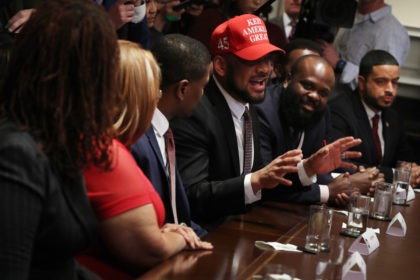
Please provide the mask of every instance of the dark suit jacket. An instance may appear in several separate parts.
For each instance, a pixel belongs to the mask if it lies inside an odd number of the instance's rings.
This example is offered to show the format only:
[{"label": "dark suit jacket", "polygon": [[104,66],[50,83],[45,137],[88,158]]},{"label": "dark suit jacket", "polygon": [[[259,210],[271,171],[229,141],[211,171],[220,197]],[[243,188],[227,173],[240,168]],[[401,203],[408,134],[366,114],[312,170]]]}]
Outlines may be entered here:
[{"label": "dark suit jacket", "polygon": [[[0,127],[0,190],[0,219],[2,223],[0,254],[0,270],[3,279],[78,279],[80,271],[73,258],[78,253],[86,249],[94,239],[96,220],[88,200],[82,174],[73,179],[64,176],[55,167],[48,157],[39,150],[39,145],[29,133],[17,130],[10,122],[1,122]],[[93,275],[90,275],[91,279],[99,279]]]},{"label": "dark suit jacket", "polygon": [[[144,135],[132,146],[131,151],[137,163],[144,173],[149,179],[156,190],[158,192],[164,203],[166,215],[165,216],[165,222],[173,223],[174,221],[171,205],[170,185],[159,147],[152,126],[150,126]],[[182,222],[189,224],[190,226],[190,214],[188,202],[178,171],[176,177],[176,184],[177,212],[180,224]]]},{"label": "dark suit jacket", "polygon": [[[131,152],[137,163],[147,177],[148,177],[155,189],[159,194],[165,207],[165,223],[174,223],[174,219],[171,206],[170,183],[166,174],[166,170],[155,134],[152,126],[150,126],[146,132],[131,148]],[[193,227],[196,232],[199,236],[203,236],[206,232],[199,226],[191,221],[190,210],[189,204],[179,172],[176,169],[176,200],[178,220],[179,223],[183,222]]]},{"label": "dark suit jacket", "polygon": [[[200,101],[189,118],[175,119],[170,123],[175,137],[178,166],[186,188],[190,203],[193,220],[210,229],[223,221],[231,214],[243,213],[247,208],[244,201],[244,175],[240,175],[240,167],[236,135],[231,112],[226,101],[212,78],[205,89],[205,94]],[[250,106],[251,117],[253,121],[254,159],[253,170],[260,168],[262,163],[259,148],[258,125],[255,108]]]},{"label": "dark suit jacket", "polygon": [[377,154],[370,124],[367,115],[357,91],[353,92],[350,91],[342,94],[330,101],[331,116],[334,133],[337,137],[352,136],[362,139],[363,143],[353,149],[362,152],[362,157],[354,161],[357,164],[368,166],[378,166],[380,170],[384,173],[387,181],[392,182],[392,169],[396,164],[397,160],[413,161],[413,153],[406,139],[403,128],[403,121],[394,109],[388,108],[382,111],[383,135],[385,144],[385,148],[382,162],[379,162]]},{"label": "dark suit jacket", "polygon": [[[260,123],[261,152],[264,164],[268,163],[278,156],[290,150],[298,148],[291,144],[290,137],[291,139],[290,131],[280,113],[280,108],[282,89],[281,84],[268,87],[265,99],[262,103],[257,105],[257,110]],[[285,176],[293,181],[293,186],[279,186],[271,190],[263,190],[264,199],[269,199],[302,203],[316,203],[320,201],[320,193],[318,184],[313,184],[307,187],[302,186],[296,174]],[[302,146],[302,151],[305,159],[322,147],[325,142],[329,143],[332,141],[331,134],[331,127],[329,110],[327,110],[322,119],[317,124],[310,128],[305,129],[304,140]],[[328,174],[318,176],[318,183],[328,184],[333,178]]]},{"label": "dark suit jacket", "polygon": [[285,28],[283,20],[283,14],[280,15],[280,16],[273,19],[268,20],[271,22],[271,23],[276,25],[280,27],[282,31],[283,35],[284,39],[285,37],[288,42],[288,38],[287,35],[285,31]]}]

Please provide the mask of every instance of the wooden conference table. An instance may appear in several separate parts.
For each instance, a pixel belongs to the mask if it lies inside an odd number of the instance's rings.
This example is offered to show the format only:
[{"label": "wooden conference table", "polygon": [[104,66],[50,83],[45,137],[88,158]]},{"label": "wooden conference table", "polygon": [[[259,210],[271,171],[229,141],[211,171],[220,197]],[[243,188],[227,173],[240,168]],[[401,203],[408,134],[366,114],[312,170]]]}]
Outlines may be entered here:
[{"label": "wooden conference table", "polygon": [[[154,267],[137,279],[258,279],[257,275],[262,275],[268,264],[279,264],[295,271],[295,277],[302,279],[315,279],[315,269],[318,258],[317,254],[286,252],[260,249],[254,246],[256,240],[290,243],[300,246],[304,246],[307,227],[309,206],[271,202],[267,202],[253,208],[250,212],[235,217],[208,234],[204,239],[211,242],[216,247],[210,252],[185,251]],[[378,237],[380,244],[379,248],[367,256],[363,256],[367,267],[367,279],[413,279],[420,276],[420,194],[416,194],[416,199],[409,202],[409,206],[393,206],[392,216],[399,212],[404,216],[407,226],[407,232],[405,237],[397,237],[385,234],[389,222],[369,219],[368,227],[381,229]],[[338,235],[342,223],[347,220],[346,216],[336,213],[333,218],[332,235]],[[345,262],[349,254],[347,250],[355,238],[343,237],[345,241]]]}]

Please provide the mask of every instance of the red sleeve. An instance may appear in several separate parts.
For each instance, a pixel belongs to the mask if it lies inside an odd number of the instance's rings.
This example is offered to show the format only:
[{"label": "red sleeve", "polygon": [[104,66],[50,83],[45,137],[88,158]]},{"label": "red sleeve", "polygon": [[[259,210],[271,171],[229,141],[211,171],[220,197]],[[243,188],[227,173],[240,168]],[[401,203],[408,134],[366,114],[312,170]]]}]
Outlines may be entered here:
[{"label": "red sleeve", "polygon": [[103,171],[95,167],[91,167],[84,172],[88,195],[91,204],[99,220],[105,220],[132,209],[152,203],[154,207],[160,228],[164,224],[165,214],[163,203],[148,179],[137,165],[130,152],[118,141],[114,140],[112,148],[113,150],[113,163],[110,171]]}]

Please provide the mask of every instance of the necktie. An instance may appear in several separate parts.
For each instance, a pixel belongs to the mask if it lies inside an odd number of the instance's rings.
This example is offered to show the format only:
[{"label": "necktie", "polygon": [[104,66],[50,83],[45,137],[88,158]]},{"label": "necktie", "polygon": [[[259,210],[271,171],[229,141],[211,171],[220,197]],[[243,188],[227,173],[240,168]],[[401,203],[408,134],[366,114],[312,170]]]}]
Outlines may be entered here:
[{"label": "necktie", "polygon": [[243,170],[243,174],[247,174],[251,172],[252,164],[252,137],[253,139],[252,132],[252,122],[248,107],[245,107],[245,111],[243,115],[244,119],[244,155]]},{"label": "necktie", "polygon": [[379,162],[383,161],[382,160],[382,152],[381,145],[378,133],[378,127],[379,119],[379,115],[375,114],[375,115],[372,119],[372,132],[375,143]]},{"label": "necktie", "polygon": [[174,219],[174,223],[178,224],[178,221],[176,205],[176,193],[175,170],[176,166],[175,153],[175,147],[174,140],[171,128],[168,128],[167,132],[164,135],[166,149],[167,155],[167,159],[169,175],[170,187],[171,201],[171,205]]},{"label": "necktie", "polygon": [[297,21],[296,19],[292,19],[290,23],[289,23],[291,27],[291,29],[288,36],[288,41],[292,40],[295,32],[296,31]]},{"label": "necktie", "polygon": [[291,145],[292,143],[291,149],[300,149],[301,147],[300,143],[302,136],[303,131],[292,129],[291,136]]}]

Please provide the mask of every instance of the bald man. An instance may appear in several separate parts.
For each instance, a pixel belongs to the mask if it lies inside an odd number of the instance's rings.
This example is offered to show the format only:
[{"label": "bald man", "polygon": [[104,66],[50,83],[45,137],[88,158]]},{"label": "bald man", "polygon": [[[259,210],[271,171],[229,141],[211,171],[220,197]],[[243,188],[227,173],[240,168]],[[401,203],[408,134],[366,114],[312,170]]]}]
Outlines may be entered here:
[{"label": "bald man", "polygon": [[[264,162],[269,162],[278,155],[292,149],[302,149],[304,159],[309,157],[323,147],[332,141],[331,132],[330,115],[327,104],[330,95],[335,82],[334,71],[327,61],[322,58],[315,52],[309,55],[301,49],[301,57],[286,56],[290,61],[285,61],[292,65],[283,85],[270,88],[263,103],[258,105],[258,113],[261,126],[260,136],[261,140],[261,151]],[[352,175],[344,174],[333,180],[330,174],[319,174],[312,184],[302,186],[297,179],[290,176],[294,183],[292,187],[279,186],[274,189],[264,190],[262,198],[300,203],[317,203],[334,202],[340,204],[344,204],[350,192],[355,191],[354,186],[357,185],[362,193],[368,193],[376,180],[384,180],[377,169],[370,169],[366,172]]]}]

